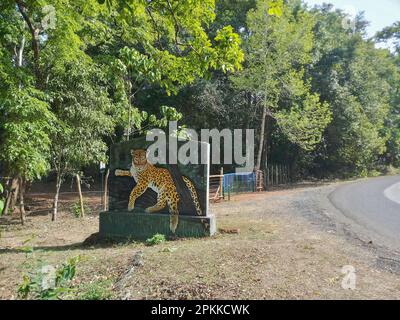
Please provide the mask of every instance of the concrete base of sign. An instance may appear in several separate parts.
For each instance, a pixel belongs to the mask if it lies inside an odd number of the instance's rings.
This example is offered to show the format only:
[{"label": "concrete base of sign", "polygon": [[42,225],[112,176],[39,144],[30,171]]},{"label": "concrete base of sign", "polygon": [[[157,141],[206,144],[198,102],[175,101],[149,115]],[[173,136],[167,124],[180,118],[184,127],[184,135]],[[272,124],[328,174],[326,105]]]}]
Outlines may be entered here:
[{"label": "concrete base of sign", "polygon": [[100,228],[99,232],[101,238],[125,238],[143,240],[150,238],[155,234],[164,234],[165,236],[188,237],[205,237],[214,235],[216,231],[216,220],[214,215],[202,216],[190,216],[180,215],[178,225],[174,236],[170,230],[170,214],[136,213],[125,211],[109,211],[100,213]]}]

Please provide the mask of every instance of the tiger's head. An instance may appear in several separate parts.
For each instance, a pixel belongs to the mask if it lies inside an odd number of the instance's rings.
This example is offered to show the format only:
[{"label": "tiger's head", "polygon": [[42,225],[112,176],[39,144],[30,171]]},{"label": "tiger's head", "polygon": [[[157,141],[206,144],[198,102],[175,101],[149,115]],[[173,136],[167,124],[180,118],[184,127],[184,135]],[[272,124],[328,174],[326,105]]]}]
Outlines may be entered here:
[{"label": "tiger's head", "polygon": [[131,150],[132,160],[132,164],[137,167],[143,166],[147,164],[148,163],[147,158],[147,154],[146,150],[142,149],[133,149]]}]

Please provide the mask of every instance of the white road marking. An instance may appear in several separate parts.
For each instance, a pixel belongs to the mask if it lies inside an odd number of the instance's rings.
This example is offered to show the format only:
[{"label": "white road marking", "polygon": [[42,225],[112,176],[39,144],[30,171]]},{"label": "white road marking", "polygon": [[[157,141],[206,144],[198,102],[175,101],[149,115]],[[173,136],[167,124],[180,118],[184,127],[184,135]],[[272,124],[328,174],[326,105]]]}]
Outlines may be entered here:
[{"label": "white road marking", "polygon": [[400,204],[400,183],[397,183],[389,187],[384,190],[384,196],[390,200],[399,204]]}]

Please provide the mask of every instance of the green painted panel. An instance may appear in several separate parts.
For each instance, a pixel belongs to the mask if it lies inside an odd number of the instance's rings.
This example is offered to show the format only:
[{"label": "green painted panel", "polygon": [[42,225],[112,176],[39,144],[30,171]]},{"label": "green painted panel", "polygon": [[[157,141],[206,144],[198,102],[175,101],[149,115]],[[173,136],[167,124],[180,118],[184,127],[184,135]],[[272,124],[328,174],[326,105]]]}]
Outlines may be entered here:
[{"label": "green painted panel", "polygon": [[[170,237],[172,234],[169,228],[169,224],[170,220],[168,215],[158,214],[149,214],[143,213],[141,214],[125,211],[123,212],[102,212],[100,215],[100,236],[107,238],[128,238],[142,240],[148,239],[155,234],[163,234]],[[204,237],[213,235],[216,231],[216,226],[215,217],[211,215],[210,216],[201,218],[184,216],[180,217],[175,236],[180,237]]]}]

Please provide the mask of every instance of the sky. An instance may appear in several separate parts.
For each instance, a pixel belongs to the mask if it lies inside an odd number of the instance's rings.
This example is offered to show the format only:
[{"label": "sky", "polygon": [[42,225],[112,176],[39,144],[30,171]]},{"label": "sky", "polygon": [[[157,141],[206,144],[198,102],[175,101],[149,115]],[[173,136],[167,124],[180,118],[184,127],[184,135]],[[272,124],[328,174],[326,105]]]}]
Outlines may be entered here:
[{"label": "sky", "polygon": [[316,5],[320,5],[323,3],[332,3],[336,8],[341,9],[350,14],[355,14],[361,11],[365,11],[365,18],[370,22],[370,26],[367,28],[368,36],[373,36],[376,32],[381,30],[385,27],[390,25],[400,20],[400,0],[302,0],[310,6]]}]

